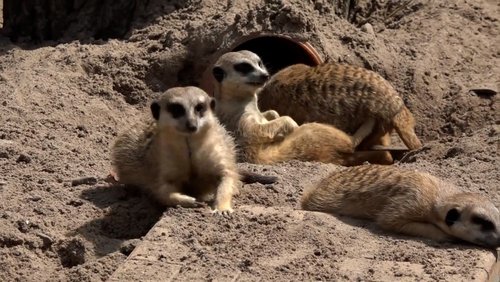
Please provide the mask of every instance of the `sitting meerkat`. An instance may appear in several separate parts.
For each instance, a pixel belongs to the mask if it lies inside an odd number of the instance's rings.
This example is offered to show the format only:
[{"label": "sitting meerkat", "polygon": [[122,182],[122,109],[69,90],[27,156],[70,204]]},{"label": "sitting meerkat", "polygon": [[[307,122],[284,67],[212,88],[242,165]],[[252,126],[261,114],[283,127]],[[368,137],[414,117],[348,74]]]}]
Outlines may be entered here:
[{"label": "sitting meerkat", "polygon": [[[406,146],[412,150],[422,148],[422,143],[414,132],[415,123],[413,115],[404,104],[404,102],[390,83],[377,73],[359,67],[336,63],[325,63],[314,67],[298,64],[287,67],[274,74],[260,91],[259,96],[259,104],[264,109],[272,108],[280,113],[290,115],[297,123],[315,122],[328,123],[350,134],[354,133],[361,125],[369,119],[376,119],[376,124],[372,134],[360,145],[360,149],[369,149],[374,145],[390,146],[390,133],[395,129]],[[394,161],[387,151],[384,162],[389,164]]]},{"label": "sitting meerkat", "polygon": [[304,161],[316,161],[346,165],[355,165],[371,160],[369,152],[355,154],[354,149],[364,138],[370,134],[375,123],[375,120],[369,120],[359,128],[353,137],[330,125],[315,123],[307,123],[299,127],[295,121],[288,116],[280,116],[274,109],[262,113],[259,109],[257,103],[257,89],[265,83],[269,76],[259,57],[251,51],[245,51],[231,52],[222,55],[216,62],[212,70],[215,81],[214,95],[218,104],[216,112],[218,117],[225,126],[236,135],[237,144],[241,146],[243,159],[250,162],[264,164],[270,164],[294,159]]},{"label": "sitting meerkat", "polygon": [[144,124],[135,125],[118,136],[112,148],[112,162],[120,183],[136,186],[142,188],[151,194],[161,203],[168,206],[196,207],[200,205],[200,201],[207,201],[215,194],[213,207],[215,213],[221,213],[225,215],[232,212],[231,202],[233,194],[238,190],[239,176],[236,164],[236,155],[234,141],[214,115],[215,100],[211,98],[202,90],[196,87],[176,87],[168,90],[161,95],[159,99],[151,104],[152,119]]},{"label": "sitting meerkat", "polygon": [[335,172],[305,190],[301,200],[301,207],[306,210],[332,213],[373,220],[383,229],[408,235],[429,238],[438,241],[448,240],[456,238],[480,245],[493,248],[500,247],[500,212],[488,199],[476,193],[469,193],[461,191],[453,185],[445,182],[429,174],[390,166],[374,165],[362,165]]}]

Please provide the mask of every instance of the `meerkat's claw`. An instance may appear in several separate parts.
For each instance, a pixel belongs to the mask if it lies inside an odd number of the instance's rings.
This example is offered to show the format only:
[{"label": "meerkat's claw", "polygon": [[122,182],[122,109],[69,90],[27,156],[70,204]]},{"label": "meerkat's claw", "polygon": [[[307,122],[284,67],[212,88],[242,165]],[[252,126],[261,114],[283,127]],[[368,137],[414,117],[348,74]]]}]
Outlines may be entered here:
[{"label": "meerkat's claw", "polygon": [[217,209],[212,210],[211,214],[219,216],[220,215],[227,218],[227,217],[231,217],[231,214],[234,212],[232,208],[224,209],[225,210],[220,210],[216,208]]}]

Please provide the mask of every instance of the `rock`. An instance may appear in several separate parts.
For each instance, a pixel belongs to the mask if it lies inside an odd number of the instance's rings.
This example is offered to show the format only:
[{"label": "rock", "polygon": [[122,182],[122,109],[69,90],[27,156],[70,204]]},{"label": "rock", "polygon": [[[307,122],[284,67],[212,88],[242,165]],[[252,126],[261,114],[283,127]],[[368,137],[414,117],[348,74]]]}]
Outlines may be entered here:
[{"label": "rock", "polygon": [[69,268],[85,263],[85,257],[86,249],[82,241],[79,239],[74,238],[69,241],[62,243],[58,248],[57,252],[60,258],[62,266]]},{"label": "rock", "polygon": [[375,33],[373,27],[370,23],[367,23],[362,26],[361,27],[361,31],[365,32],[369,34],[375,35]]},{"label": "rock", "polygon": [[88,185],[95,185],[98,181],[96,177],[83,177],[81,178],[75,179],[71,181],[71,185],[73,186],[77,186],[85,184]]},{"label": "rock", "polygon": [[15,161],[18,163],[22,163],[20,162],[26,163],[30,163],[31,161],[31,157],[28,155],[24,154],[20,154],[17,160]]}]

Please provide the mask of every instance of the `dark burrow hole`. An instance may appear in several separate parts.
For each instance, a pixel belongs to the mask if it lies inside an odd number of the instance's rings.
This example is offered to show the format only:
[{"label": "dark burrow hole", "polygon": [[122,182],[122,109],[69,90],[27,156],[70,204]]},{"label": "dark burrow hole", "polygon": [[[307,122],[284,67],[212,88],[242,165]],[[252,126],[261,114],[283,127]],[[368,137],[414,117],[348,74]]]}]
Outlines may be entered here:
[{"label": "dark burrow hole", "polygon": [[263,61],[271,75],[284,68],[291,65],[301,63],[313,66],[318,65],[321,61],[321,60],[315,51],[306,47],[304,43],[297,42],[289,38],[277,36],[262,36],[247,40],[235,47],[232,51],[248,50],[257,54]]}]

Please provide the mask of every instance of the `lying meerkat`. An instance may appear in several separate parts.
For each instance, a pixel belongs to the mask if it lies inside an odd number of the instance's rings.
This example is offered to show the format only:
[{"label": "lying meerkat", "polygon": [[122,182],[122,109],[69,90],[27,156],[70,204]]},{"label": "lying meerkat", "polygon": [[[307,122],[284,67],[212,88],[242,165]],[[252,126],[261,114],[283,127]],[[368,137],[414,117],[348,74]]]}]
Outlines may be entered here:
[{"label": "lying meerkat", "polygon": [[480,245],[493,248],[500,247],[500,212],[489,200],[479,194],[463,192],[451,184],[443,181],[429,174],[389,166],[375,165],[363,165],[338,171],[323,179],[318,183],[306,189],[301,200],[301,207],[306,210],[327,212],[373,220],[383,229],[408,235],[424,237],[439,241],[457,238]]},{"label": "lying meerkat", "polygon": [[357,165],[369,160],[375,154],[363,153],[355,153],[354,149],[364,138],[370,134],[375,123],[373,119],[361,125],[353,137],[330,125],[315,123],[307,123],[299,127],[295,121],[288,116],[280,116],[274,109],[262,113],[258,108],[256,91],[267,81],[269,76],[259,57],[254,53],[245,50],[236,52],[230,52],[221,56],[214,65],[212,71],[215,81],[214,94],[218,104],[217,114],[222,123],[231,131],[235,133],[238,145],[242,148],[244,160],[255,163],[270,164],[294,159],[305,161],[316,161],[348,165]]},{"label": "lying meerkat", "polygon": [[236,164],[236,155],[234,141],[213,114],[215,103],[214,99],[209,97],[204,91],[196,87],[176,87],[168,90],[156,101],[151,104],[151,112],[154,119],[144,124],[133,126],[118,137],[112,148],[112,162],[120,183],[141,187],[153,195],[156,200],[165,205],[172,206],[196,207],[200,205],[200,201],[206,201],[215,194],[213,207],[215,213],[227,214],[232,212],[231,202],[233,194],[237,191],[239,176]]},{"label": "lying meerkat", "polygon": [[[272,108],[282,114],[290,115],[297,123],[315,122],[328,123],[350,134],[354,133],[363,123],[372,118],[376,120],[376,125],[372,134],[361,144],[360,148],[368,149],[374,145],[390,146],[390,133],[395,129],[406,146],[412,150],[423,147],[414,130],[415,124],[413,115],[404,104],[404,102],[390,83],[377,73],[359,67],[336,63],[326,63],[313,67],[302,64],[293,65],[283,69],[273,75],[259,93],[261,107],[265,109]],[[387,152],[384,163],[392,163],[392,156]]]}]

